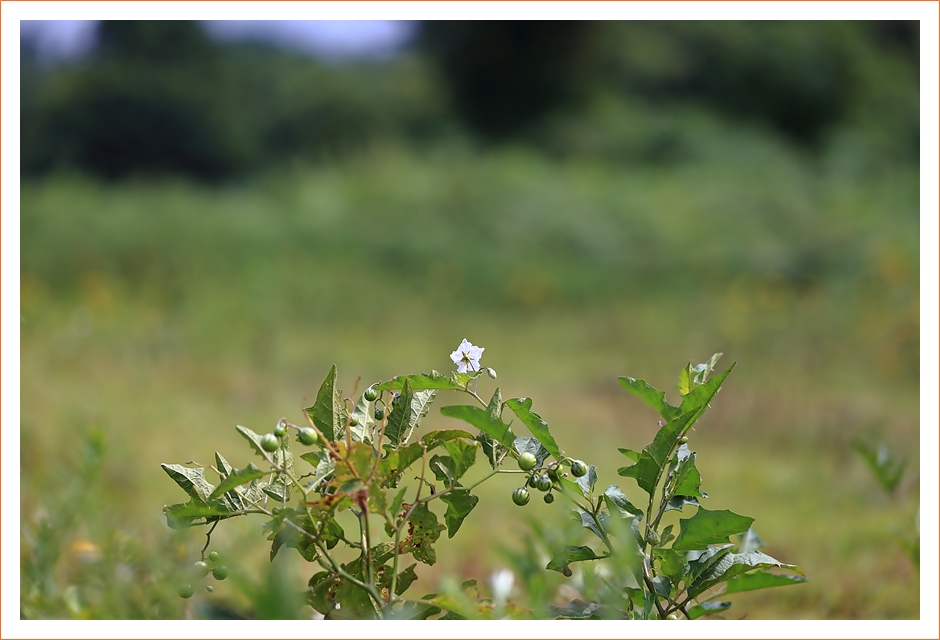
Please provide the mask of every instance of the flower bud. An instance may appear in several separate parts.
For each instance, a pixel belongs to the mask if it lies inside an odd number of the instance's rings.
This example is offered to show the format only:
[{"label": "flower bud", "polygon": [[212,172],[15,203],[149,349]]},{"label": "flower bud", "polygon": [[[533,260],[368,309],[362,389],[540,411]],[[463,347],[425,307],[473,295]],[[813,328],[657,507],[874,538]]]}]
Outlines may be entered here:
[{"label": "flower bud", "polygon": [[488,376],[493,379],[497,379],[497,374],[494,369],[487,367],[485,370]]}]

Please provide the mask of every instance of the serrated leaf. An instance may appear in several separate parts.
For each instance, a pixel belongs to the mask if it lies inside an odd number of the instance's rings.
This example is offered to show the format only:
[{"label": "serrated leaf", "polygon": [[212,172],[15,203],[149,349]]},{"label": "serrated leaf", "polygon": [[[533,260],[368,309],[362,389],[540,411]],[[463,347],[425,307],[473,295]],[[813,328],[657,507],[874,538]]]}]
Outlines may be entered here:
[{"label": "serrated leaf", "polygon": [[646,405],[656,410],[665,420],[669,420],[678,415],[679,411],[677,408],[669,404],[665,399],[665,392],[654,388],[645,381],[629,377],[619,377],[618,379],[623,387],[641,399]]},{"label": "serrated leaf", "polygon": [[450,377],[442,374],[436,371],[432,370],[430,374],[423,373],[415,375],[398,376],[390,380],[374,385],[375,390],[399,391],[403,389],[405,382],[408,382],[411,389],[416,390],[444,389],[451,390],[461,390],[465,387],[460,386]]},{"label": "serrated leaf", "polygon": [[444,517],[448,532],[448,538],[452,538],[459,528],[465,518],[479,502],[478,496],[470,494],[468,490],[455,490],[441,496],[441,501],[448,505]]},{"label": "serrated leaf", "polygon": [[575,481],[580,488],[585,497],[589,497],[597,480],[596,465],[588,465],[588,472],[583,476],[577,477]]},{"label": "serrated leaf", "polygon": [[208,521],[211,518],[230,516],[230,509],[218,501],[213,501],[208,504],[194,498],[187,503],[165,506],[163,510],[169,528],[177,529],[192,526],[192,521],[199,518],[204,518]]},{"label": "serrated leaf", "polygon": [[222,455],[221,453],[215,452],[216,465],[221,474],[223,478],[228,475],[232,473],[234,469]]},{"label": "serrated leaf", "polygon": [[548,451],[557,459],[561,459],[561,454],[559,448],[546,423],[538,414],[531,411],[532,401],[530,398],[512,398],[505,403],[529,429],[531,432]]},{"label": "serrated leaf", "polygon": [[245,469],[232,471],[209,496],[210,500],[218,498],[224,494],[238,486],[263,477],[265,473],[250,462]]},{"label": "serrated leaf", "polygon": [[336,388],[337,368],[334,364],[320,388],[314,405],[305,409],[305,411],[324,435],[328,441],[335,441],[345,436],[345,426],[347,418],[347,412],[340,390]]},{"label": "serrated leaf", "polygon": [[766,571],[758,570],[751,572],[742,574],[732,579],[728,580],[727,587],[722,595],[728,595],[734,593],[799,584],[807,581],[806,577],[776,574]]},{"label": "serrated leaf", "polygon": [[727,553],[700,574],[696,580],[689,585],[688,594],[694,597],[715,586],[747,572],[759,569],[775,567],[789,569],[803,577],[803,573],[797,566],[782,563],[758,550],[743,554]]},{"label": "serrated leaf", "polygon": [[571,576],[570,564],[574,562],[601,559],[605,556],[598,556],[589,546],[565,546],[564,549],[557,553],[546,566],[546,569],[562,573],[566,576]]},{"label": "serrated leaf", "polygon": [[536,457],[537,463],[537,467],[541,467],[550,454],[550,453],[536,437],[516,437],[514,442],[516,450],[520,455],[527,452],[532,454]]},{"label": "serrated leaf", "polygon": [[467,405],[441,407],[441,413],[446,416],[460,419],[476,427],[493,438],[501,444],[511,449],[514,444],[514,437],[508,425],[500,420],[496,420],[484,409]]},{"label": "serrated leaf", "polygon": [[730,536],[738,534],[748,530],[755,519],[739,515],[727,510],[710,511],[700,507],[697,513],[689,519],[680,519],[680,532],[672,547],[675,551],[707,549],[709,545],[730,542]]},{"label": "serrated leaf", "polygon": [[215,487],[205,479],[205,469],[201,467],[191,468],[176,464],[161,464],[161,466],[168,475],[185,491],[194,499],[203,503],[208,503],[211,499],[211,495]]},{"label": "serrated leaf", "polygon": [[719,602],[706,602],[700,605],[696,605],[688,609],[688,613],[689,619],[694,620],[704,616],[714,614],[726,610],[731,607],[732,603],[730,602]]},{"label": "serrated leaf", "polygon": [[615,485],[610,485],[605,490],[603,495],[608,504],[608,510],[613,511],[613,506],[622,512],[627,513],[633,516],[643,518],[643,511],[631,503],[622,491]]}]

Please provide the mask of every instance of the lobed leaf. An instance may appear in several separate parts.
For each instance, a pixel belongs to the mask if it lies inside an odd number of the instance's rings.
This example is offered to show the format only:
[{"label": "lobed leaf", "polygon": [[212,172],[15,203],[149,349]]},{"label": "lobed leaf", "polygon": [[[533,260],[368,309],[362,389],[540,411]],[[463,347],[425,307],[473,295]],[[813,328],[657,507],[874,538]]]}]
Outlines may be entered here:
[{"label": "lobed leaf", "polygon": [[187,503],[165,506],[163,510],[168,526],[174,530],[191,526],[194,519],[204,518],[208,521],[213,518],[230,516],[231,510],[219,501],[213,501],[208,504],[194,498]]},{"label": "lobed leaf", "polygon": [[669,404],[665,399],[665,392],[657,389],[653,387],[643,380],[639,380],[631,377],[619,377],[618,379],[622,385],[630,392],[637,396],[648,406],[654,409],[667,421],[678,415],[679,411],[677,408]]},{"label": "lobed leaf", "polygon": [[730,536],[747,531],[755,519],[736,514],[728,510],[709,511],[700,506],[697,513],[688,519],[680,519],[680,532],[672,546],[673,550],[696,550],[707,549],[710,545],[730,542]]},{"label": "lobed leaf", "polygon": [[441,501],[448,505],[444,517],[448,532],[448,538],[452,538],[458,530],[466,517],[473,509],[479,501],[478,496],[470,494],[469,490],[457,490],[446,493],[440,497]]},{"label": "lobed leaf", "polygon": [[372,386],[377,390],[398,391],[403,389],[406,381],[413,390],[425,390],[438,389],[455,390],[459,391],[465,389],[451,378],[436,371],[432,370],[430,374],[423,373],[415,375],[398,376],[387,381]]},{"label": "lobed leaf", "polygon": [[170,477],[195,500],[204,503],[210,502],[212,494],[215,487],[205,479],[205,469],[201,467],[191,468],[176,464],[161,464],[161,466]]},{"label": "lobed leaf", "polygon": [[574,562],[592,560],[602,559],[606,556],[598,556],[590,547],[584,546],[565,546],[564,549],[556,554],[547,565],[545,569],[556,571],[562,573],[566,576],[570,577],[572,573],[569,565]]},{"label": "lobed leaf", "polygon": [[530,398],[512,398],[505,403],[529,429],[531,432],[548,451],[557,459],[561,459],[561,454],[559,448],[546,423],[538,414],[531,411],[532,401]]},{"label": "lobed leaf", "polygon": [[514,444],[514,437],[508,425],[492,416],[484,409],[467,405],[441,407],[441,413],[446,416],[463,420],[476,427],[508,448],[512,448]]},{"label": "lobed leaf", "polygon": [[608,509],[612,514],[615,506],[620,512],[641,518],[644,516],[643,511],[631,503],[627,497],[623,493],[620,488],[614,485],[610,485],[605,490],[603,496],[608,505]]}]

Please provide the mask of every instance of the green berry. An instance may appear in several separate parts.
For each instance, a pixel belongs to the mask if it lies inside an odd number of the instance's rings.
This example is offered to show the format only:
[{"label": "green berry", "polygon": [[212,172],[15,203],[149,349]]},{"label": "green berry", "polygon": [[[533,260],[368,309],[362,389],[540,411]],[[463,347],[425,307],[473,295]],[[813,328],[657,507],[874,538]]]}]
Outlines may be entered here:
[{"label": "green berry", "polygon": [[178,593],[181,598],[186,599],[190,598],[194,594],[194,590],[191,584],[185,583],[180,585],[178,589]]},{"label": "green berry", "polygon": [[377,391],[372,387],[368,387],[365,391],[363,395],[367,402],[371,402],[375,401],[378,396]]},{"label": "green berry", "polygon": [[279,423],[274,427],[273,433],[276,437],[281,438],[285,436],[287,432],[287,426],[283,423]]},{"label": "green berry", "polygon": [[216,563],[220,560],[220,554],[216,551],[211,551],[208,555],[209,562]]},{"label": "green berry", "polygon": [[551,492],[544,494],[543,499],[546,504],[550,504],[554,502],[554,496]]},{"label": "green berry", "polygon": [[583,462],[579,460],[573,460],[571,463],[571,471],[573,476],[577,477],[581,477],[585,475],[588,471],[587,465]]},{"label": "green berry", "polygon": [[374,412],[374,416],[375,420],[380,421],[383,419],[384,415],[384,410],[381,408],[375,408]]},{"label": "green berry", "polygon": [[548,476],[552,482],[558,482],[560,478],[559,479],[558,469],[555,467],[550,467],[547,471]]},{"label": "green berry", "polygon": [[656,531],[650,530],[646,536],[646,540],[650,545],[654,546],[659,545],[661,541],[661,537]]},{"label": "green berry", "polygon": [[212,569],[212,573],[214,578],[218,580],[224,580],[228,575],[228,568],[224,565],[218,565]]},{"label": "green berry", "polygon": [[265,451],[272,452],[278,449],[280,445],[279,439],[274,433],[269,433],[262,436],[261,441],[261,446]]},{"label": "green berry", "polygon": [[524,452],[519,456],[518,463],[519,468],[524,471],[529,471],[533,469],[537,466],[537,459],[535,455],[530,452]]},{"label": "green berry", "polygon": [[357,418],[354,416],[350,416],[350,426],[354,427],[358,426],[359,422]]},{"label": "green berry", "polygon": [[200,576],[206,576],[209,572],[209,566],[206,562],[202,561],[196,561],[193,566],[196,574]]},{"label": "green berry", "polygon": [[688,438],[684,436],[679,439],[679,444],[687,444],[688,442]]},{"label": "green berry", "polygon": [[530,495],[528,491],[524,488],[518,488],[513,491],[512,495],[512,499],[515,504],[519,506],[523,506],[527,504],[530,500]]},{"label": "green berry", "polygon": [[318,435],[314,429],[308,427],[300,429],[297,435],[297,439],[302,445],[310,446],[316,443],[318,439]]},{"label": "green berry", "polygon": [[545,492],[550,490],[552,486],[552,482],[547,474],[540,474],[535,479],[535,487],[540,491]]}]

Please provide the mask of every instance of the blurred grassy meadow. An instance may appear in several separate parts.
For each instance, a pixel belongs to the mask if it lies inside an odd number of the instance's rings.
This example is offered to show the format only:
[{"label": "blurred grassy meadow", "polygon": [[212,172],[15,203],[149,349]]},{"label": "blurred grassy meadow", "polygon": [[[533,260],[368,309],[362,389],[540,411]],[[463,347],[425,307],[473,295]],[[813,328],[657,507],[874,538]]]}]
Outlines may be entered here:
[{"label": "blurred grassy meadow", "polygon": [[[618,483],[633,500],[638,490],[615,475],[624,460],[616,447],[640,448],[654,436],[657,415],[620,387],[616,376],[636,376],[672,393],[679,370],[720,350],[737,367],[690,439],[712,508],[750,515],[770,555],[801,566],[811,581],[803,585],[736,596],[729,618],[768,619],[919,618],[919,573],[898,538],[917,524],[919,416],[919,170],[916,155],[897,150],[895,133],[851,112],[809,146],[772,128],[686,99],[660,104],[597,91],[573,117],[553,111],[535,133],[484,142],[449,121],[431,141],[379,134],[360,145],[208,182],[182,174],[142,172],[115,180],[66,165],[23,178],[21,203],[21,617],[26,618],[173,618],[221,615],[278,616],[277,599],[250,586],[279,578],[301,590],[314,570],[291,551],[281,553],[271,569],[260,520],[234,519],[215,530],[212,547],[226,555],[233,578],[186,602],[176,596],[177,583],[206,541],[201,531],[172,532],[160,510],[183,497],[158,464],[209,461],[217,449],[238,467],[252,459],[234,425],[267,432],[282,415],[296,423],[334,362],[345,391],[399,374],[451,369],[448,355],[464,337],[486,349],[482,364],[494,368],[504,397],[529,396],[566,452],[598,466],[601,486]],[[506,562],[499,547],[522,548],[530,516],[561,529],[567,515],[537,500],[522,511],[508,500],[514,484],[499,478],[479,487],[482,503],[452,540],[441,540],[437,565],[419,568],[416,592],[432,591],[445,575],[485,580]],[[887,444],[909,464],[894,496],[884,493],[851,445],[855,438]],[[906,95],[916,108],[917,78],[878,95]],[[434,409],[422,428],[456,427]],[[887,55],[883,83],[901,83]],[[435,406],[464,401],[440,395]]]}]

